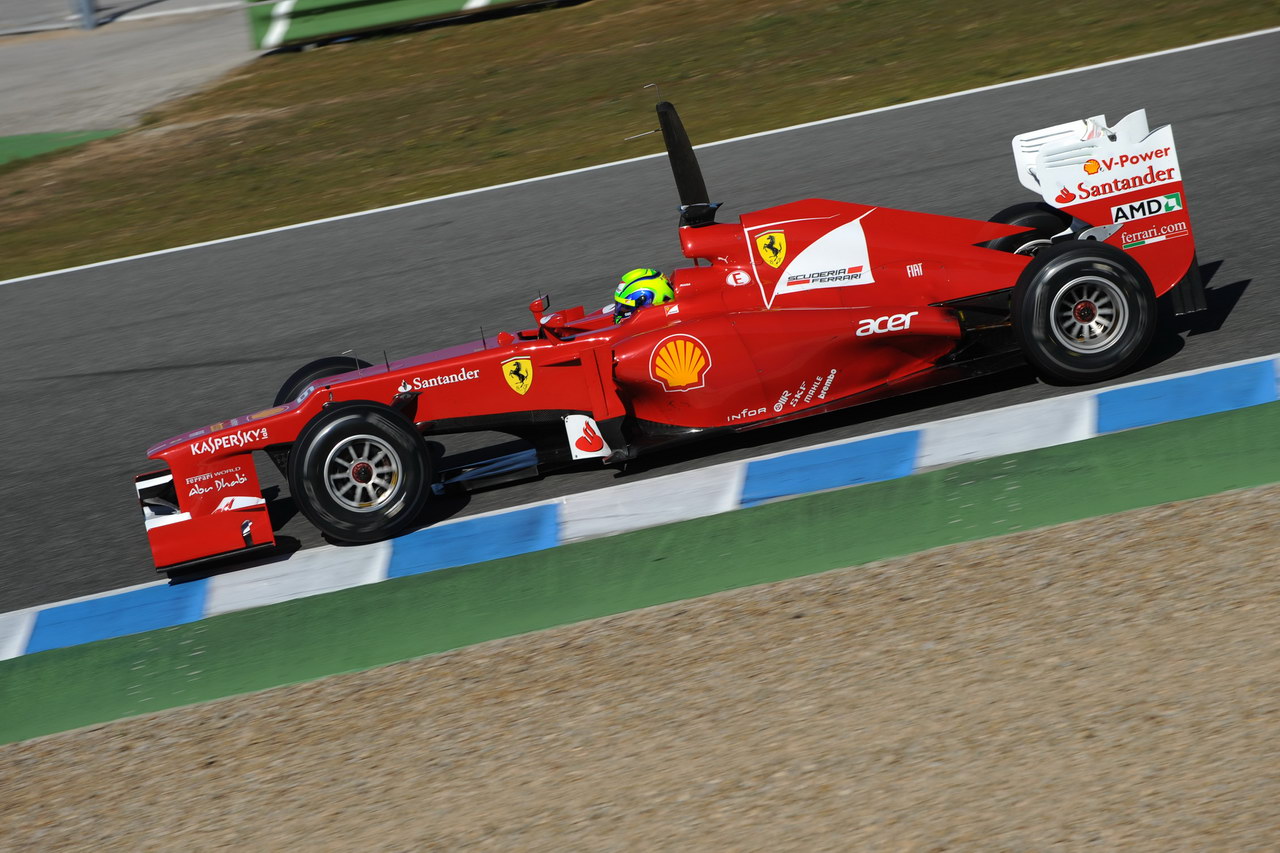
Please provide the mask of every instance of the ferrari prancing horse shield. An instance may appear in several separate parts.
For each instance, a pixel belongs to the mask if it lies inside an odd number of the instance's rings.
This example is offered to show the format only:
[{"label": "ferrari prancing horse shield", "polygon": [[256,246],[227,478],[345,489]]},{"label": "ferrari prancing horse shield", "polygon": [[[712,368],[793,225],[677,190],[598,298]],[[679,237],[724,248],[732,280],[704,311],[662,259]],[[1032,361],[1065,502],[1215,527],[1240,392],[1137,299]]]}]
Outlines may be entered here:
[{"label": "ferrari prancing horse shield", "polygon": [[755,240],[757,249],[762,259],[774,269],[780,267],[786,256],[786,238],[784,233],[780,231],[772,231],[757,236]]},{"label": "ferrari prancing horse shield", "polygon": [[514,358],[502,363],[503,374],[510,387],[520,395],[526,394],[531,386],[533,375],[532,364],[530,358]]}]

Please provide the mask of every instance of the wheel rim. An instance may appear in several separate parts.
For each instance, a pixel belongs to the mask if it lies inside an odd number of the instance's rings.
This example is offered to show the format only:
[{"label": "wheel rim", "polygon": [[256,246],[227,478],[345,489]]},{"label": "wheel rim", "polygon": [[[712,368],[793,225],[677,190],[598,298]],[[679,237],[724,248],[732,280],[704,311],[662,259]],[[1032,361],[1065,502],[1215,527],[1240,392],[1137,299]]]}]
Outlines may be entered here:
[{"label": "wheel rim", "polygon": [[371,435],[359,435],[342,440],[330,451],[325,462],[325,485],[330,497],[344,508],[357,512],[372,512],[384,508],[394,495],[400,482],[402,467],[401,459],[394,449],[382,439]]},{"label": "wheel rim", "polygon": [[1112,281],[1096,276],[1084,276],[1072,280],[1061,287],[1053,299],[1051,329],[1056,340],[1068,349],[1081,353],[1094,353],[1111,347],[1124,335],[1129,323],[1128,306],[1122,289]]}]

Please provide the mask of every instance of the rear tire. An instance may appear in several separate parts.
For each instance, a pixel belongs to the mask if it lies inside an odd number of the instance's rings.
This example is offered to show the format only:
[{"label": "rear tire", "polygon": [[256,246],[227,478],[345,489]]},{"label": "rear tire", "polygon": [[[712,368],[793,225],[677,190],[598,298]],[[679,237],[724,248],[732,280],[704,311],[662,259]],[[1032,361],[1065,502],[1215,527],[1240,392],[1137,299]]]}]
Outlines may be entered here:
[{"label": "rear tire", "polygon": [[1014,205],[1002,210],[990,218],[991,222],[1027,227],[1034,230],[987,241],[986,248],[1018,254],[1033,255],[1052,244],[1051,238],[1067,229],[1071,223],[1071,217],[1042,202],[1028,202]]},{"label": "rear tire", "polygon": [[288,479],[292,495],[300,512],[327,536],[336,540],[354,543],[372,542],[402,534],[415,524],[429,496],[432,476],[431,463],[426,445],[409,420],[391,408],[377,403],[352,401],[330,405],[304,427],[292,449],[288,464]]},{"label": "rear tire", "polygon": [[321,379],[370,367],[369,363],[351,356],[330,356],[318,359],[303,366],[294,372],[284,383],[276,395],[273,406],[278,406],[295,401],[310,385]]},{"label": "rear tire", "polygon": [[1148,350],[1157,327],[1157,305],[1151,283],[1139,264],[1119,248],[1093,241],[1067,241],[1039,250],[1018,279],[1012,294],[1012,317],[1019,344],[1029,362],[1046,378],[1069,384],[1096,382],[1124,373]]}]

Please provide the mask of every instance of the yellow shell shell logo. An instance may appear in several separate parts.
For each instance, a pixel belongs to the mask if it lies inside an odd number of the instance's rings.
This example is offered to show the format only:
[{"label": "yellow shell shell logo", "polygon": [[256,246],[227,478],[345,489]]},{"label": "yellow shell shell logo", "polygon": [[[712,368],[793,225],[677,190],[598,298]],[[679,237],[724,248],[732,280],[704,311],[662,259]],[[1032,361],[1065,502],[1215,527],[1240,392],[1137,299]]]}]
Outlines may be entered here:
[{"label": "yellow shell shell logo", "polygon": [[686,335],[677,335],[665,339],[655,347],[651,360],[651,377],[667,391],[684,391],[703,387],[705,376],[712,364],[707,349],[697,338]]}]

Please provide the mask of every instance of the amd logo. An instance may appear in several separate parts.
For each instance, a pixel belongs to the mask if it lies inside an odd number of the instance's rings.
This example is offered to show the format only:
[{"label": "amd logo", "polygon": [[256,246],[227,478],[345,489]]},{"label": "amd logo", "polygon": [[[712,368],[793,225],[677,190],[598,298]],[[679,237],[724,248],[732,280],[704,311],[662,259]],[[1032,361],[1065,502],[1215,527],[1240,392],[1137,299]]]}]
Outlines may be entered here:
[{"label": "amd logo", "polygon": [[1112,207],[1113,222],[1121,223],[1177,211],[1184,209],[1181,193],[1172,193]]}]

